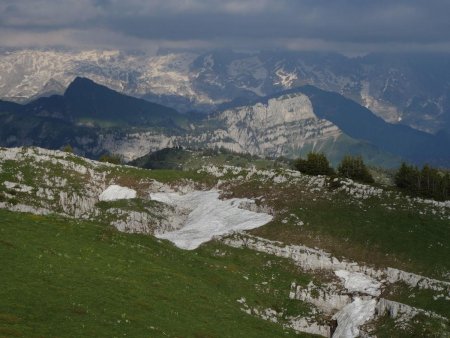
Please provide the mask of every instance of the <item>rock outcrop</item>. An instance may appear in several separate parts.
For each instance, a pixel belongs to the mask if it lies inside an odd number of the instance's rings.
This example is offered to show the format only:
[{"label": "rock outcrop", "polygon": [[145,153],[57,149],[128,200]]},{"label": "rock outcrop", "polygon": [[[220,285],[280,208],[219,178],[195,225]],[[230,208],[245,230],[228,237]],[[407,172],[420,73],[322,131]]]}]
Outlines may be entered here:
[{"label": "rock outcrop", "polygon": [[404,282],[409,286],[449,293],[450,289],[450,283],[433,279],[393,268],[377,269],[346,260],[340,260],[322,250],[314,249],[299,245],[289,245],[248,235],[234,234],[221,240],[228,245],[239,248],[246,248],[290,259],[305,270],[329,270],[334,271],[335,275],[340,278],[342,286],[338,287],[336,283],[326,284],[319,287],[311,283],[304,287],[295,283],[291,284],[290,298],[308,302],[312,304],[325,313],[333,314],[332,319],[337,321],[337,327],[335,331],[331,330],[332,337],[356,337],[362,334],[359,327],[377,317],[387,314],[393,318],[410,319],[419,313],[431,317],[435,317],[446,321],[448,320],[432,312],[415,308],[408,305],[388,300],[383,298],[379,299],[382,289],[387,283]]},{"label": "rock outcrop", "polygon": [[343,270],[351,272],[364,274],[378,280],[382,280],[386,278],[391,283],[402,281],[411,286],[426,289],[430,289],[438,291],[450,290],[450,282],[441,281],[393,268],[379,269],[359,264],[355,262],[344,260],[339,260],[323,250],[315,249],[300,245],[285,245],[281,242],[271,241],[262,238],[251,236],[241,236],[237,235],[232,237],[224,238],[224,243],[234,247],[246,247],[254,250],[271,254],[280,257],[290,258],[297,264],[306,270],[330,270],[332,271]]}]

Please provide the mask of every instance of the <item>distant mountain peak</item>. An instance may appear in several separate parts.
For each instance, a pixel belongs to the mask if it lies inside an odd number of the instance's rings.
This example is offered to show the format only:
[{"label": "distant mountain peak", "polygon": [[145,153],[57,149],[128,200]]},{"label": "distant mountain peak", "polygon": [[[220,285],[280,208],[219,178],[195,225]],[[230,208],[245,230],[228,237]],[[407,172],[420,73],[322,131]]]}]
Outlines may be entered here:
[{"label": "distant mountain peak", "polygon": [[86,83],[84,84],[94,84],[96,83],[92,80],[86,77],[76,76],[70,85],[74,85]]},{"label": "distant mountain peak", "polygon": [[73,92],[82,89],[97,87],[102,87],[110,91],[112,91],[112,90],[106,87],[101,85],[86,77],[75,77],[75,78],[69,85],[66,90],[64,94],[64,96],[70,95]]}]

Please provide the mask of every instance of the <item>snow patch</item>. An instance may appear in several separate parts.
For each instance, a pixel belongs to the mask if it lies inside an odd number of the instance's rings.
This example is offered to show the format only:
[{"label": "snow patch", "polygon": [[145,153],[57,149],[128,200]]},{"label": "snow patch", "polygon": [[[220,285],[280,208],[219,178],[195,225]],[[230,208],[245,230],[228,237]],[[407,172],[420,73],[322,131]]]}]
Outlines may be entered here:
[{"label": "snow patch", "polygon": [[339,270],[334,272],[336,276],[342,279],[344,283],[344,287],[350,292],[358,292],[366,294],[373,296],[379,296],[381,293],[381,283],[366,275],[362,273],[356,272],[352,272],[345,270]]},{"label": "snow patch", "polygon": [[340,311],[336,313],[333,317],[333,319],[337,320],[338,325],[332,337],[335,338],[343,338],[358,337],[360,332],[359,327],[374,317],[375,313],[375,309],[377,302],[375,299],[371,299],[367,300],[357,297],[355,297],[354,301],[346,306]]},{"label": "snow patch", "polygon": [[284,70],[284,68],[281,68],[276,70],[275,74],[277,75],[279,80],[273,83],[275,85],[281,86],[286,89],[292,88],[295,82],[298,78],[297,74],[294,72],[289,72]]},{"label": "snow patch", "polygon": [[136,191],[133,189],[128,188],[117,185],[111,185],[105,190],[100,194],[99,199],[101,201],[111,201],[123,199],[129,199],[136,198]]},{"label": "snow patch", "polygon": [[218,236],[230,233],[236,231],[253,229],[261,226],[271,221],[273,216],[265,213],[259,213],[247,210],[241,208],[241,204],[248,203],[248,199],[238,199],[220,200],[218,191],[212,190],[210,191],[194,191],[183,195],[176,193],[153,193],[149,195],[151,199],[180,208],[190,210],[188,217],[182,228],[175,231],[155,235],[159,238],[168,240],[174,243],[177,247],[188,250],[194,250],[203,243],[211,240],[214,236]]}]

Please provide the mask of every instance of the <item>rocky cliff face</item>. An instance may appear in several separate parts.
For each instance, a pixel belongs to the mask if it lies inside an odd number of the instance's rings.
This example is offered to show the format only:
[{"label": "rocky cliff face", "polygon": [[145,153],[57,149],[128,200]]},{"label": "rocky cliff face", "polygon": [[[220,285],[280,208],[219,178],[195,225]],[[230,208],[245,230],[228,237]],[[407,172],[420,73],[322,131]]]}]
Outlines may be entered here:
[{"label": "rocky cliff face", "polygon": [[331,139],[336,140],[343,133],[334,125],[328,121],[317,118],[314,112],[310,101],[307,96],[300,94],[291,94],[268,100],[267,104],[261,103],[251,106],[247,106],[225,111],[216,118],[223,127],[181,141],[188,144],[205,143],[212,147],[224,147],[237,152],[246,152],[257,155],[268,156],[291,156],[299,153],[308,145],[313,148]]},{"label": "rocky cliff face", "polygon": [[[177,140],[175,137],[155,132],[133,132],[124,134],[106,133],[101,135],[99,143],[99,147],[106,150],[111,153],[121,155],[125,161],[130,161],[154,151],[168,147],[172,147]],[[179,143],[182,143],[181,138]]]}]

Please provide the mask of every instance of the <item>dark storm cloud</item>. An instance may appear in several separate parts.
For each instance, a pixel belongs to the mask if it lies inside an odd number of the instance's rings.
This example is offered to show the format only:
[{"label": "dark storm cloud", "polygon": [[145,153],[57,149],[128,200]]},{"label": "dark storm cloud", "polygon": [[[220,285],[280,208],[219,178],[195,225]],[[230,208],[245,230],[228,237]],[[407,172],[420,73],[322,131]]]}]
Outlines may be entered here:
[{"label": "dark storm cloud", "polygon": [[326,40],[367,43],[384,41],[389,42],[435,42],[448,40],[450,27],[447,15],[450,11],[450,2],[433,7],[432,2],[422,3],[391,1],[317,1],[281,1],[275,10],[268,4],[265,9],[252,11],[250,6],[243,8],[243,12],[204,10],[169,13],[154,13],[114,16],[107,22],[111,28],[119,27],[128,34],[150,38],[184,39],[238,38],[318,38]]},{"label": "dark storm cloud", "polygon": [[410,45],[439,46],[446,48],[450,45],[450,21],[447,16],[450,11],[450,0],[398,0],[394,1],[380,0],[242,0],[238,1],[212,0],[121,0],[3,0],[0,6],[0,28],[8,41],[13,42],[16,33],[19,41],[27,41],[26,37],[36,35],[45,40],[47,35],[53,37],[50,41],[58,40],[58,36],[74,44],[86,42],[91,38],[99,40],[107,39],[111,47],[121,47],[125,41],[141,42],[152,41],[175,42],[182,46],[184,40],[188,46],[193,41],[214,45],[241,46],[274,48],[285,47],[294,48],[303,44],[323,48],[337,49],[341,46],[352,46],[363,50],[365,46],[376,46],[387,49]]}]

